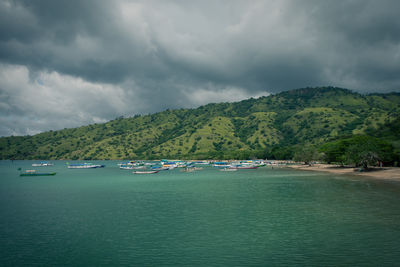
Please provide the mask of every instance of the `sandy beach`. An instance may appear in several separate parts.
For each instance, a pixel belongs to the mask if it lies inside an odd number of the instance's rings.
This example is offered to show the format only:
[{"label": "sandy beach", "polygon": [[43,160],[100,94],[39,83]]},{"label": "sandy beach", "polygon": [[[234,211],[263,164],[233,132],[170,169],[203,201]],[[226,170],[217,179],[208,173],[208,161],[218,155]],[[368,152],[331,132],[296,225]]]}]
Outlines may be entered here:
[{"label": "sandy beach", "polygon": [[363,176],[380,179],[391,179],[400,180],[400,168],[396,167],[392,167],[374,168],[367,172],[360,172],[356,169],[351,167],[341,167],[337,165],[321,164],[313,164],[312,166],[306,165],[289,165],[287,166],[294,169],[312,171],[317,171],[328,172],[337,174],[352,175]]}]

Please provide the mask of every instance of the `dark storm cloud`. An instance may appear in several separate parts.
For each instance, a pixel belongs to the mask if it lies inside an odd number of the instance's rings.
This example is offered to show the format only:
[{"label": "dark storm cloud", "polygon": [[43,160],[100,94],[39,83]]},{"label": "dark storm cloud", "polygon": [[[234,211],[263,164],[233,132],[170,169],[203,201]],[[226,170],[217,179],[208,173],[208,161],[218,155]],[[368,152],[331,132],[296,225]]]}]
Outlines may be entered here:
[{"label": "dark storm cloud", "polygon": [[[30,116],[41,117],[44,121],[33,123],[28,130],[21,126],[14,129],[4,125],[0,135],[31,133],[49,129],[53,126],[60,128],[111,119],[121,114],[126,115],[159,111],[168,108],[191,107],[209,102],[228,101],[306,86],[335,85],[363,92],[382,91],[399,91],[400,49],[400,21],[397,14],[400,9],[400,2],[394,0],[390,1],[355,0],[351,1],[180,1],[77,1],[22,1],[0,0],[0,102],[1,121],[10,126],[10,117],[5,118],[6,114],[14,114],[16,121],[23,121]],[[21,108],[21,98],[28,97],[33,94],[39,94],[42,105],[26,105]],[[64,108],[55,113],[40,108],[49,98]],[[68,119],[71,115],[77,117],[76,122]]]}]

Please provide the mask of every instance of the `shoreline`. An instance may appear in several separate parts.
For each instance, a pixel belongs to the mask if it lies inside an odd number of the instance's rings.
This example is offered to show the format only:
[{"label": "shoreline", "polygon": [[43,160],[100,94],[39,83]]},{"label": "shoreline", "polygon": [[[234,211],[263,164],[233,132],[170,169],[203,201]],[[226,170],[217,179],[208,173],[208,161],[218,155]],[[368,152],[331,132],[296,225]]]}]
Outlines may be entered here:
[{"label": "shoreline", "polygon": [[359,172],[354,170],[357,168],[349,167],[341,167],[337,165],[321,164],[313,164],[312,166],[304,165],[288,165],[287,167],[299,170],[313,171],[326,172],[342,175],[351,175],[362,176],[372,178],[390,180],[396,180],[400,181],[400,167],[390,167],[374,168],[367,172]]}]

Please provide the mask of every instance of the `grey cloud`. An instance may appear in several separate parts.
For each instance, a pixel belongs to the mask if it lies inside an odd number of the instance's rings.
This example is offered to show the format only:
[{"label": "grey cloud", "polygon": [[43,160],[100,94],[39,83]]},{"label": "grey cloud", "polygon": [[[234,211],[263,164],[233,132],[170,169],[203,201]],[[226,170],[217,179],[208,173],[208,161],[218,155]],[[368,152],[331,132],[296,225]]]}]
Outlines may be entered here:
[{"label": "grey cloud", "polygon": [[372,46],[386,42],[400,42],[400,37],[398,33],[400,29],[400,22],[398,19],[398,11],[400,8],[400,2],[387,0],[379,1],[368,1],[357,0],[353,1],[315,1],[315,9],[312,14],[312,17],[319,22],[316,26],[328,32],[327,36],[341,36],[350,43],[359,45]]},{"label": "grey cloud", "polygon": [[[222,92],[239,92],[244,96],[258,95],[307,86],[331,85],[344,87],[362,92],[383,91],[400,91],[400,80],[397,73],[400,68],[400,23],[397,12],[400,8],[400,4],[397,0],[307,1],[169,1],[77,1],[28,1],[0,0],[0,62],[7,66],[3,70],[17,66],[26,67],[32,81],[44,73],[57,73],[72,83],[69,76],[81,79],[92,85],[112,86],[123,92],[124,108],[120,110],[113,105],[101,110],[96,106],[105,105],[103,100],[97,98],[85,108],[75,106],[87,117],[78,123],[90,123],[99,113],[102,120],[112,119],[119,112],[126,114],[155,112],[168,108],[191,107],[201,104],[212,97],[216,97],[215,102],[224,100]],[[13,99],[15,93],[2,82],[0,90],[0,107],[4,106],[1,116],[14,112],[23,115],[29,112],[16,104],[12,105],[4,97],[6,91],[8,99]],[[64,98],[73,103],[74,96],[64,92]],[[56,88],[46,93],[55,94],[61,92]],[[198,91],[204,92],[208,97],[199,97]],[[37,131],[49,128],[37,126]]]},{"label": "grey cloud", "polygon": [[[12,29],[2,31],[9,37],[1,43],[2,58],[8,62],[43,68],[77,76],[93,81],[119,83],[128,78],[162,80],[175,75],[191,80],[208,81],[229,85],[238,83],[250,90],[281,90],[306,84],[320,85],[326,83],[333,84],[337,82],[325,76],[324,69],[328,68],[332,74],[337,69],[348,69],[361,84],[370,74],[365,68],[369,55],[383,48],[376,43],[398,45],[399,24],[396,19],[397,1],[343,1],[308,1],[299,3],[294,1],[257,1],[251,4],[242,1],[193,3],[156,1],[142,2],[43,1],[23,1],[16,4],[5,13],[15,13],[19,21],[26,21],[27,30],[21,33]],[[370,49],[361,59],[357,58],[357,50]],[[30,42],[23,38],[29,33],[35,37]],[[387,63],[386,59],[382,67],[386,73]],[[279,78],[286,72],[286,79]],[[129,8],[135,9],[129,14]],[[363,90],[356,87],[351,89]]]}]

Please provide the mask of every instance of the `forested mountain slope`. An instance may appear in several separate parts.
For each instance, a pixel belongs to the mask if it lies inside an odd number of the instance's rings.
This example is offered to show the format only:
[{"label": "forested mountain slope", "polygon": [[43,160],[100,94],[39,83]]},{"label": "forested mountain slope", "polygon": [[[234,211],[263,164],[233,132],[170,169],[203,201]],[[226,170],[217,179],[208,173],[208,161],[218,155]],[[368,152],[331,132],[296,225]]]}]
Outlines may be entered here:
[{"label": "forested mountain slope", "polygon": [[290,158],[299,145],[312,144],[317,147],[327,142],[343,137],[366,134],[381,138],[392,143],[398,149],[400,145],[399,129],[400,107],[400,93],[362,95],[346,89],[330,87],[307,88],[288,91],[256,99],[250,99],[234,103],[209,104],[195,109],[168,110],[154,114],[127,118],[119,118],[103,124],[95,124],[77,128],[46,132],[31,136],[6,137],[0,138],[0,159],[147,159],[170,158],[248,158],[253,157]]}]

